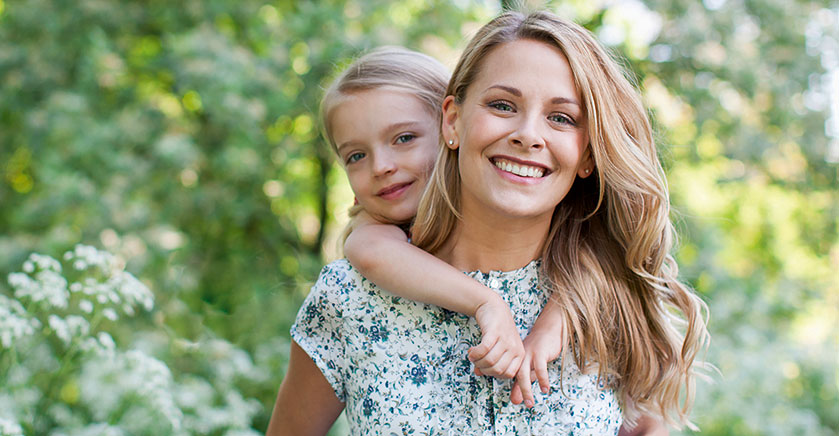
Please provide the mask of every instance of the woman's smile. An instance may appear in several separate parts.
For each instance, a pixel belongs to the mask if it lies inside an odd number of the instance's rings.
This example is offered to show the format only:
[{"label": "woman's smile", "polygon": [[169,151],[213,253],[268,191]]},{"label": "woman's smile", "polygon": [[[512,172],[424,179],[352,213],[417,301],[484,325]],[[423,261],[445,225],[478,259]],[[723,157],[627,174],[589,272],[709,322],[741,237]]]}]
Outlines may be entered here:
[{"label": "woman's smile", "polygon": [[512,181],[526,181],[529,179],[536,179],[535,182],[549,174],[550,170],[545,166],[536,162],[524,161],[512,157],[504,156],[497,156],[490,158],[490,162],[496,166],[501,172],[510,177]]}]

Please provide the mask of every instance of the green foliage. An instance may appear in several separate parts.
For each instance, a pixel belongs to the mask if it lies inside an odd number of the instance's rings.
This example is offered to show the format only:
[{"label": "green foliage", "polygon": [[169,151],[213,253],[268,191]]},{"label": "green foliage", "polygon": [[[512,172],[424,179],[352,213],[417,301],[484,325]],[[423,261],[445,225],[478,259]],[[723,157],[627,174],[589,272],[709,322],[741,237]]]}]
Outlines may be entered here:
[{"label": "green foliage", "polygon": [[[500,3],[429,1],[288,1],[84,2],[0,1],[0,277],[17,270],[32,252],[59,254],[81,243],[105,247],[155,293],[156,309],[114,322],[79,312],[93,331],[111,334],[123,355],[137,349],[168,368],[172,386],[188,386],[196,392],[213,392],[217,402],[180,405],[184,419],[223,404],[260,404],[239,416],[245,428],[265,429],[285,365],[289,325],[321,265],[335,256],[335,240],[352,197],[319,132],[317,105],[322,86],[353,55],[380,44],[399,44],[430,53],[452,66],[466,37],[502,8]],[[607,8],[597,3],[571,0],[548,5],[579,21],[611,44],[636,74],[659,131],[682,240],[678,255],[683,274],[709,302],[713,343],[708,358],[722,370],[715,384],[699,384],[695,420],[705,434],[839,434],[837,372],[839,349],[839,186],[836,164],[839,139],[825,136],[830,69],[838,75],[839,5],[815,1],[737,0],[618,1]],[[39,322],[21,330],[27,338],[39,337],[64,375],[43,376],[37,384],[54,377],[81,378],[92,357],[72,357],[48,327],[50,310],[19,307]],[[31,409],[35,415],[26,435],[71,428],[45,409]],[[0,284],[1,309],[25,318],[12,302],[17,285]],[[69,407],[79,428],[99,422],[92,414]],[[4,351],[1,369],[20,372],[20,362]],[[18,386],[6,381],[0,395],[19,395]],[[60,392],[44,396],[60,405]],[[107,421],[117,434],[119,420]],[[221,434],[221,426],[202,433]]]}]

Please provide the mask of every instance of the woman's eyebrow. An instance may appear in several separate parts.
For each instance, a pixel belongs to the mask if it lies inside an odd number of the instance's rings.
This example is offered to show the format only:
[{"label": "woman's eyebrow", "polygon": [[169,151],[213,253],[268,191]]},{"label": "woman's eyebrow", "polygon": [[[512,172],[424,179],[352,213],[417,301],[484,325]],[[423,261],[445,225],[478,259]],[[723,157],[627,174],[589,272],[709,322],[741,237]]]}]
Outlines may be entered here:
[{"label": "woman's eyebrow", "polygon": [[574,99],[563,97],[556,97],[552,99],[551,98],[551,103],[554,104],[571,104],[576,105],[580,107],[582,107],[578,101]]},{"label": "woman's eyebrow", "polygon": [[[507,92],[517,97],[521,97],[522,93],[519,89],[512,87],[504,85],[493,85],[489,87],[488,86],[487,91],[493,89],[499,89]],[[564,97],[554,97],[549,101],[553,104],[573,104],[582,107],[580,103],[576,99]]]},{"label": "woman's eyebrow", "polygon": [[517,97],[521,97],[522,95],[521,91],[516,88],[511,87],[503,85],[493,85],[489,87],[488,86],[487,91],[493,89],[500,89],[509,93],[512,94]]}]

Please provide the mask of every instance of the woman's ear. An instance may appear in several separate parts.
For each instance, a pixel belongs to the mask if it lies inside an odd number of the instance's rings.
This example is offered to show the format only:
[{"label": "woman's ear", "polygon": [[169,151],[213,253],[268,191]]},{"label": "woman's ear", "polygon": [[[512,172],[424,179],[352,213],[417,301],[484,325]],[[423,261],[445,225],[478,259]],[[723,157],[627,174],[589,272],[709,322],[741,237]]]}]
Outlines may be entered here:
[{"label": "woman's ear", "polygon": [[580,163],[578,167],[578,176],[581,178],[586,178],[593,173],[595,168],[595,164],[591,150],[591,146],[589,143],[584,151]]},{"label": "woman's ear", "polygon": [[454,95],[448,95],[444,100],[442,104],[442,123],[441,130],[446,147],[453,150],[457,149],[459,146],[459,139],[457,129],[457,122],[459,118],[459,107],[455,101]]}]

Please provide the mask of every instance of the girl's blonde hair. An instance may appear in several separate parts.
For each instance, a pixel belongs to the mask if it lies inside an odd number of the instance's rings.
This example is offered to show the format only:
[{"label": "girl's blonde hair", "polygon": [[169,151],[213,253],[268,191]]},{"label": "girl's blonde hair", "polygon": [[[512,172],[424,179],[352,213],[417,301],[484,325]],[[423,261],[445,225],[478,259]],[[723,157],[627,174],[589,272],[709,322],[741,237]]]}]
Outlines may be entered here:
[{"label": "girl's blonde hair", "polygon": [[[601,377],[614,378],[629,422],[644,414],[659,415],[672,425],[693,427],[687,416],[692,403],[694,378],[703,366],[696,355],[708,345],[707,308],[703,301],[677,278],[678,266],[669,252],[675,241],[675,232],[669,217],[669,195],[663,170],[658,160],[651,125],[639,95],[621,67],[585,28],[546,12],[535,12],[528,15],[508,11],[481,28],[463,52],[446,91],[460,105],[479,72],[482,60],[498,45],[521,39],[541,41],[560,49],[567,59],[583,101],[588,124],[591,151],[596,167],[592,178],[577,178],[569,192],[555,209],[542,256],[542,278],[564,312],[567,329],[574,339],[569,344],[579,367],[596,364]],[[426,192],[420,203],[413,230],[413,243],[430,252],[436,252],[453,233],[460,213],[460,180],[457,151],[442,146]]]},{"label": "girl's blonde hair", "polygon": [[[421,101],[429,113],[433,115],[438,127],[441,121],[442,102],[445,95],[446,86],[450,76],[448,69],[435,59],[427,55],[401,47],[393,46],[382,46],[367,53],[355,60],[336,77],[325,91],[320,106],[320,123],[323,130],[323,135],[337,155],[337,145],[332,134],[331,123],[332,112],[343,98],[354,93],[381,88],[388,88],[402,90],[410,93]],[[349,215],[352,219],[362,210],[358,204],[350,208]],[[344,231],[342,242],[353,229],[353,219]]]}]

